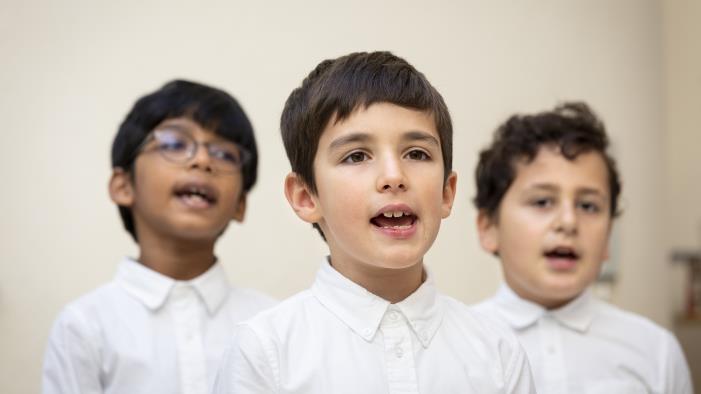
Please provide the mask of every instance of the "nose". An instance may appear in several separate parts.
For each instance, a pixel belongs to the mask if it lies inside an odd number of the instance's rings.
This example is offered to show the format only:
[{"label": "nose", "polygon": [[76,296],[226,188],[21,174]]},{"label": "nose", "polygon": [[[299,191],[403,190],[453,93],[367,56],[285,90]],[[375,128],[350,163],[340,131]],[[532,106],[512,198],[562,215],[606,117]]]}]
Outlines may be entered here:
[{"label": "nose", "polygon": [[201,142],[197,142],[192,149],[195,151],[192,154],[192,158],[190,161],[190,168],[195,168],[200,169],[207,172],[213,172],[212,162],[206,144]]},{"label": "nose", "polygon": [[408,186],[407,180],[400,159],[395,157],[389,157],[382,160],[380,168],[380,173],[377,179],[377,190],[380,192],[395,192],[407,190]]},{"label": "nose", "polygon": [[557,215],[555,227],[556,231],[563,233],[568,236],[573,236],[577,234],[578,230],[578,220],[577,216],[576,209],[573,205],[567,204],[563,204],[560,208]]}]

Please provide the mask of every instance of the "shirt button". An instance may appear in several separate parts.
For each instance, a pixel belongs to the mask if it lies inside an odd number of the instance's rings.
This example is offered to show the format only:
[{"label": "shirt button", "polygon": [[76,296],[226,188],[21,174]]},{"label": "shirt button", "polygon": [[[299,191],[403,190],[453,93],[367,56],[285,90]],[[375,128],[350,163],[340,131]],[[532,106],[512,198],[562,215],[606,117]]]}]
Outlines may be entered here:
[{"label": "shirt button", "polygon": [[403,356],[403,352],[402,348],[397,347],[396,349],[395,347],[395,354],[397,358],[402,358]]},{"label": "shirt button", "polygon": [[398,318],[398,313],[394,311],[391,311],[389,315],[389,319],[392,321],[396,321]]}]

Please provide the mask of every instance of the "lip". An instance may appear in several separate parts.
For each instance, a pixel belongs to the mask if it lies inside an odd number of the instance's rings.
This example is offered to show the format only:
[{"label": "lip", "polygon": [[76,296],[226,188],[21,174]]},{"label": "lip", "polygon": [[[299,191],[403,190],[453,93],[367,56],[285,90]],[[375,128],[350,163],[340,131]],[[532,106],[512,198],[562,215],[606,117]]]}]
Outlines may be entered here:
[{"label": "lip", "polygon": [[385,236],[398,240],[411,238],[417,231],[417,224],[419,220],[418,216],[414,212],[408,205],[401,203],[396,204],[389,204],[383,207],[376,212],[373,218],[388,212],[401,212],[408,213],[414,217],[414,219],[410,226],[404,228],[384,227],[380,227],[372,223],[370,223],[374,230]]},{"label": "lip", "polygon": [[[198,179],[186,179],[176,183],[173,188],[173,194],[176,199],[187,207],[193,209],[207,209],[216,205],[219,195],[218,190],[208,182]],[[205,194],[207,198],[191,198],[183,194],[183,192],[194,189],[195,189]]]},{"label": "lip", "polygon": [[405,212],[410,214],[416,216],[411,208],[407,205],[402,203],[397,203],[399,204],[390,204],[383,207],[374,214],[373,217],[375,217],[383,214],[387,212],[391,212],[398,211]]},{"label": "lip", "polygon": [[[581,254],[573,246],[567,245],[556,245],[555,247],[547,248],[543,253],[547,267],[556,272],[567,272],[575,270],[577,267],[581,258]],[[557,249],[567,249],[573,253],[575,257],[548,256],[547,254]]]}]

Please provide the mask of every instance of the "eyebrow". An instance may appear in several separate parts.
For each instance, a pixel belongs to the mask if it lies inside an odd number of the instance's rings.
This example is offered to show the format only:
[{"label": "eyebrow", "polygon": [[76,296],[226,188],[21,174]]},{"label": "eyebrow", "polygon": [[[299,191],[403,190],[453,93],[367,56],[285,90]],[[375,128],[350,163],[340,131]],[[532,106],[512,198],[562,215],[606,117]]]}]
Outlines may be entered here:
[{"label": "eyebrow", "polygon": [[[560,188],[553,184],[543,183],[536,183],[538,184],[531,185],[528,189],[536,189],[554,192],[558,191]],[[599,196],[605,197],[607,195],[599,189],[590,187],[581,187],[577,189],[577,194],[593,194]]]},{"label": "eyebrow", "polygon": [[[356,132],[340,137],[330,143],[329,148],[330,150],[334,150],[346,145],[361,142],[367,142],[375,138],[370,133],[364,132]],[[440,148],[440,144],[437,138],[427,132],[421,131],[408,131],[403,134],[401,138],[402,141],[424,141],[434,145]]]},{"label": "eyebrow", "polygon": [[402,136],[402,140],[411,141],[424,141],[434,145],[439,148],[440,146],[438,139],[429,133],[422,131],[408,131]]},{"label": "eyebrow", "polygon": [[343,136],[336,139],[330,143],[329,148],[330,150],[334,150],[339,148],[343,146],[359,142],[366,142],[372,139],[370,134],[362,132],[355,132],[348,135]]},{"label": "eyebrow", "polygon": [[190,132],[191,132],[192,128],[187,125],[181,123],[176,121],[166,121],[159,125],[155,128],[156,130],[161,129],[175,129],[179,131]]}]

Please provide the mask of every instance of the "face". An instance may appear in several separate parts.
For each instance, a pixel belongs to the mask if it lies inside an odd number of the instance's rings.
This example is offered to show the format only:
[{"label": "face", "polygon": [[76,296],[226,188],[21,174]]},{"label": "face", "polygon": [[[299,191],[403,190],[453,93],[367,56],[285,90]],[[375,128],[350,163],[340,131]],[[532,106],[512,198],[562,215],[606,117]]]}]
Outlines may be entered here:
[{"label": "face", "polygon": [[543,147],[531,163],[519,162],[516,166],[515,179],[503,198],[495,218],[488,217],[483,213],[479,213],[478,226],[482,248],[492,253],[498,253],[503,265],[506,283],[521,297],[550,308],[559,307],[575,298],[596,279],[603,261],[608,258],[608,242],[611,224],[608,174],[603,157],[597,152],[582,153],[571,161],[562,156],[556,148]]},{"label": "face", "polygon": [[[118,169],[113,176],[110,187],[113,199],[118,204],[131,208],[140,242],[153,237],[183,240],[200,240],[214,242],[231,220],[242,221],[245,210],[245,200],[242,193],[242,176],[240,171],[232,170],[231,163],[236,160],[237,146],[209,130],[204,129],[189,118],[180,117],[165,120],[156,127],[135,160],[133,168],[133,176]],[[194,156],[189,158],[183,152],[183,136],[190,137],[198,143]]]},{"label": "face", "polygon": [[402,269],[420,264],[423,257],[437,236],[441,220],[450,214],[455,191],[456,175],[452,172],[445,183],[440,140],[432,115],[387,103],[376,103],[365,109],[359,109],[343,121],[337,122],[332,119],[321,135],[314,163],[317,194],[313,194],[296,178],[288,178],[286,189],[288,199],[300,217],[309,222],[319,224],[324,233],[331,252],[331,261],[335,266],[354,267],[364,269]]}]

